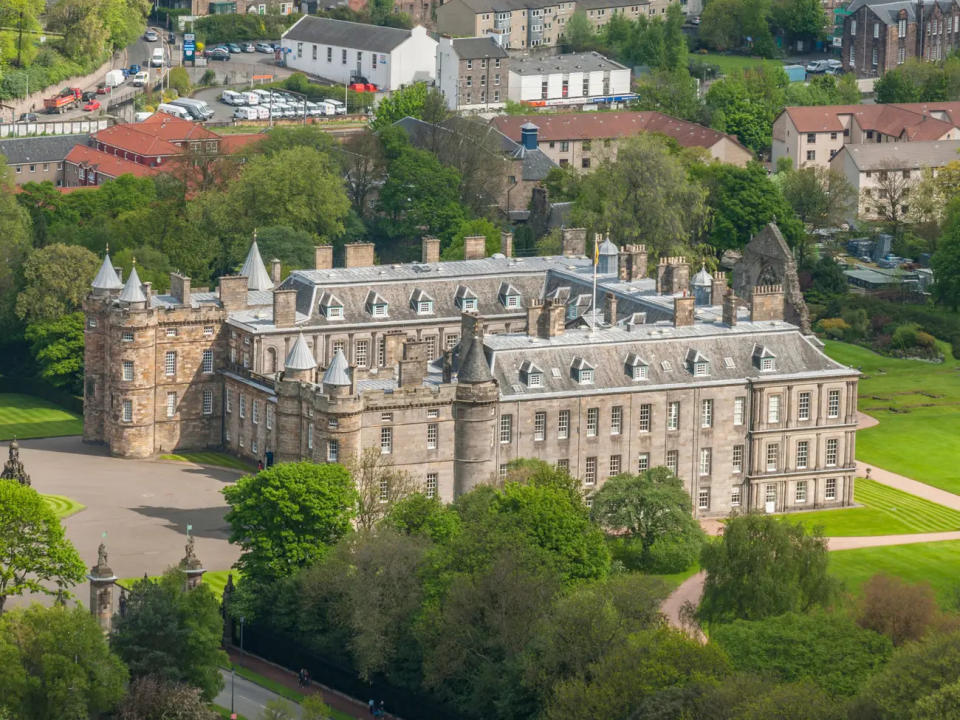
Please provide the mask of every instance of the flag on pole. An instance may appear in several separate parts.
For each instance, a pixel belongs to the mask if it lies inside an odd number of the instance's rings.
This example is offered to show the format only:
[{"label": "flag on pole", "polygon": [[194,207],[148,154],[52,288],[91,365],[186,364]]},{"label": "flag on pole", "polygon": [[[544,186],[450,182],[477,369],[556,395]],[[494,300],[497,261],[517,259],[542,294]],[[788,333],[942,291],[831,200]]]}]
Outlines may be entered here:
[{"label": "flag on pole", "polygon": [[599,262],[599,257],[600,235],[596,233],[595,237],[594,258],[594,266],[597,266]]}]

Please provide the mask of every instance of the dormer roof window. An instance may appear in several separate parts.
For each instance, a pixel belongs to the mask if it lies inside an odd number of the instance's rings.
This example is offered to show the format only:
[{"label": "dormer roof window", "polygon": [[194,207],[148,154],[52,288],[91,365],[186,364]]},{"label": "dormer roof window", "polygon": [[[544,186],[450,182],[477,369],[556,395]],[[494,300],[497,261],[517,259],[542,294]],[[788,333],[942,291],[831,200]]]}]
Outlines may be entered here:
[{"label": "dormer roof window", "polygon": [[524,381],[528,388],[538,388],[543,386],[544,373],[541,368],[528,361],[524,361],[520,366],[520,378]]},{"label": "dormer roof window", "polygon": [[344,318],[343,310],[344,310],[342,301],[330,292],[324,292],[321,297],[319,303],[320,311],[327,320],[340,320]]},{"label": "dormer roof window", "polygon": [[581,357],[575,357],[571,365],[571,375],[574,380],[581,385],[588,384],[593,384],[594,380],[594,367]]},{"label": "dormer roof window", "polygon": [[634,353],[629,353],[626,357],[625,361],[626,373],[635,381],[648,380],[648,364],[638,355]]},{"label": "dormer roof window", "polygon": [[478,300],[476,294],[466,286],[459,285],[455,294],[455,303],[459,309],[466,311],[474,311],[478,309]]},{"label": "dormer roof window", "polygon": [[776,357],[774,353],[766,347],[759,345],[755,345],[752,354],[754,365],[762,372],[771,372],[776,370]]},{"label": "dormer roof window", "polygon": [[371,316],[376,317],[388,317],[388,303],[384,298],[374,291],[370,291],[368,294],[365,305]]},{"label": "dormer roof window", "polygon": [[686,362],[691,373],[695,376],[706,376],[710,374],[710,364],[708,359],[701,353],[697,350],[691,349],[687,351]]},{"label": "dormer roof window", "polygon": [[432,314],[434,305],[433,298],[428,295],[423,291],[419,289],[415,289],[411,295],[410,303],[412,309],[421,315]]},{"label": "dormer roof window", "polygon": [[515,287],[508,283],[505,282],[501,284],[498,295],[501,303],[505,308],[511,309],[515,309],[520,307],[521,294]]}]

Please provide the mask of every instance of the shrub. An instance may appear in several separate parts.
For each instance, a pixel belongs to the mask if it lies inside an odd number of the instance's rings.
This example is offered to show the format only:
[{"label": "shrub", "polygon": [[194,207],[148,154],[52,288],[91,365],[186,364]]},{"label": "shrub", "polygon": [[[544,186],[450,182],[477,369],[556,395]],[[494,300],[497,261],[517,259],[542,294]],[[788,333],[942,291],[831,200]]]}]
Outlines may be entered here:
[{"label": "shrub", "polygon": [[200,80],[200,84],[204,86],[209,86],[215,84],[216,80],[216,75],[215,71],[211,69],[207,69],[204,73]]},{"label": "shrub", "polygon": [[843,339],[846,334],[850,329],[848,323],[841,318],[825,318],[819,322],[821,329],[829,338],[838,340]]},{"label": "shrub", "polygon": [[176,67],[170,70],[168,78],[170,87],[176,89],[179,95],[183,96],[188,95],[191,87],[190,79],[187,70],[183,67]]},{"label": "shrub", "polygon": [[907,323],[897,327],[892,336],[892,343],[893,347],[903,350],[914,348],[917,344],[917,333],[920,327],[915,323]]},{"label": "shrub", "polygon": [[698,558],[702,545],[699,539],[676,539],[664,538],[653,543],[649,550],[645,571],[656,574],[669,574],[682,572],[691,567]]},{"label": "shrub", "polygon": [[883,574],[876,574],[863,587],[863,596],[859,604],[857,621],[860,626],[887,636],[897,646],[920,639],[936,619],[937,609],[933,591],[929,583],[911,584],[899,578]]}]

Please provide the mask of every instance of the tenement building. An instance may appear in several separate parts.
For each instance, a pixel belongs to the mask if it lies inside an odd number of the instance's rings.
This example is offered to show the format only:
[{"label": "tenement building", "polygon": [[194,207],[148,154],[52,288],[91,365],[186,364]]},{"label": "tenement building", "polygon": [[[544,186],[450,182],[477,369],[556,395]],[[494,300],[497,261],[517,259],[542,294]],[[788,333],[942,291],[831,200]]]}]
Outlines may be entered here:
[{"label": "tenement building", "polygon": [[[157,294],[132,271],[124,283],[106,256],[86,303],[85,441],[106,443],[115,456],[146,457],[180,448],[221,448],[249,460],[339,462],[373,446],[421,481],[426,493],[448,500],[505,474],[509,461],[532,456],[563,467],[581,479],[588,493],[613,475],[666,464],[685,481],[699,516],[723,516],[739,508],[778,511],[848,505],[852,502],[858,372],[828,359],[817,340],[784,317],[801,317],[789,251],[775,226],[768,226],[746,250],[735,296],[722,273],[692,272],[684,258],[662,258],[650,267],[644,246],[601,243],[594,296],[594,262],[584,255],[585,231],[566,229],[562,256],[513,258],[511,235],[504,233],[502,252],[485,258],[483,238],[466,238],[464,261],[439,262],[439,240],[424,238],[422,263],[375,266],[372,245],[346,245],[346,268],[333,268],[331,247],[317,247],[315,268],[295,271],[281,281],[279,260],[267,272],[255,242],[239,275],[220,278],[217,291],[191,288],[190,279],[174,273],[169,294]],[[765,284],[743,285],[750,276]]]}]

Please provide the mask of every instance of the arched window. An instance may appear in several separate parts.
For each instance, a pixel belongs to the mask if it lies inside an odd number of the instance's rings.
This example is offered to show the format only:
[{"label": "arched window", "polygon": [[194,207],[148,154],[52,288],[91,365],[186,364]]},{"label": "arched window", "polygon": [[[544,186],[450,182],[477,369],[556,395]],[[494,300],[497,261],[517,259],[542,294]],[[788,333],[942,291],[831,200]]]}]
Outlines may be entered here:
[{"label": "arched window", "polygon": [[264,363],[264,374],[269,374],[277,372],[277,354],[275,348],[269,347],[271,348],[267,348]]}]

